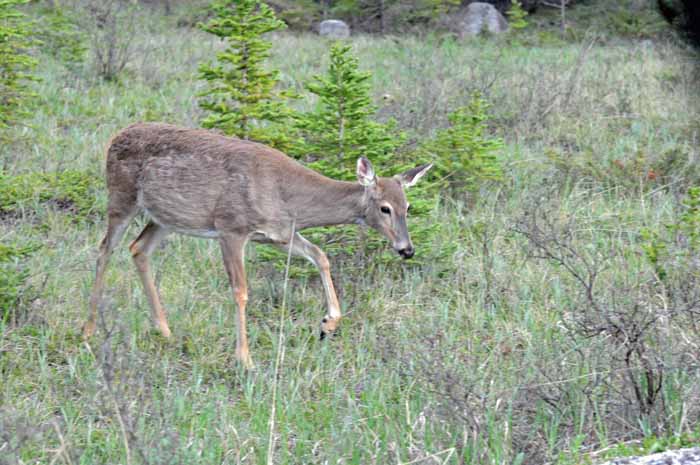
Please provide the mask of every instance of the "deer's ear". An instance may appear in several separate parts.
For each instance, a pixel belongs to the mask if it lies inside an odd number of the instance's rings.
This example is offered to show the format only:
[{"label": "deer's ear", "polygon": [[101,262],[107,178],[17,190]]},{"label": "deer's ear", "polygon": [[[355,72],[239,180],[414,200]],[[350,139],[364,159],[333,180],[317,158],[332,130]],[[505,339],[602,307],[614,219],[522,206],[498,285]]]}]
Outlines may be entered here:
[{"label": "deer's ear", "polygon": [[368,159],[364,157],[360,157],[357,161],[357,177],[360,184],[366,187],[370,187],[376,185],[376,177],[372,165]]},{"label": "deer's ear", "polygon": [[408,188],[416,184],[420,178],[424,176],[430,169],[433,165],[432,163],[428,163],[411,169],[405,172],[398,175],[397,176],[404,188]]}]

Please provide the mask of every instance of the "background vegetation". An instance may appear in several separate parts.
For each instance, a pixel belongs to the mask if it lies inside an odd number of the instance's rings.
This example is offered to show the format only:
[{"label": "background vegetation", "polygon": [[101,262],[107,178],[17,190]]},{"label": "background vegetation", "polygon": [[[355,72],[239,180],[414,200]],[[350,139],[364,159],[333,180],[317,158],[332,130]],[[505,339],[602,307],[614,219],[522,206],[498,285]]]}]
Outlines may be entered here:
[{"label": "background vegetation", "polygon": [[[386,248],[352,256],[330,243],[332,268],[345,315],[339,336],[318,342],[318,322],[325,308],[321,283],[308,264],[293,260],[294,277],[285,285],[283,260],[251,246],[248,256],[250,338],[256,370],[244,371],[234,362],[234,310],[217,243],[172,235],[154,257],[154,267],[175,337],[167,342],[151,330],[146,302],[124,243],[112,261],[98,335],[88,345],[80,340],[99,242],[105,230],[104,147],[114,132],[135,121],[163,121],[195,127],[208,115],[199,104],[207,86],[198,69],[225,49],[225,44],[195,26],[209,14],[192,4],[171,3],[119,6],[90,15],[91,2],[21,7],[38,27],[46,46],[26,48],[36,62],[35,81],[24,83],[38,99],[24,102],[2,133],[0,195],[0,463],[450,463],[586,463],[617,455],[700,443],[700,335],[698,113],[697,57],[668,32],[650,4],[634,1],[625,9],[583,0],[569,9],[564,31],[556,9],[526,17],[528,26],[504,37],[457,42],[451,35],[426,32],[387,37],[355,35],[349,43],[378,111],[368,114],[378,124],[393,123],[406,142],[374,168],[385,176],[426,158],[453,163],[425,179],[427,191],[408,192],[411,202],[435,194],[419,222],[441,226],[416,242],[418,260],[402,262]],[[269,70],[279,70],[280,87],[301,95],[290,103],[299,114],[323,113],[322,92],[308,92],[308,83],[328,81],[331,43],[305,32],[273,32]],[[101,40],[104,30],[121,24],[136,32]],[[343,244],[347,236],[340,230],[331,240]]]}]

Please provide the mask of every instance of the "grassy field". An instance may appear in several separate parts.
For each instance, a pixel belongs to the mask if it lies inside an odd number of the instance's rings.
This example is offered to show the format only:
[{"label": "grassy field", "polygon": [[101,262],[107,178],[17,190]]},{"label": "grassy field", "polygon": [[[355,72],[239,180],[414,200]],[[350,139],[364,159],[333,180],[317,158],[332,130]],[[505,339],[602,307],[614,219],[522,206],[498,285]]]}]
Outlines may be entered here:
[{"label": "grassy field", "polygon": [[[435,37],[353,37],[352,42],[363,68],[373,73],[373,87],[382,118],[393,117],[413,141],[421,141],[446,124],[446,116],[478,89],[492,105],[491,132],[507,141],[501,157],[506,181],[484,185],[477,195],[445,197],[427,220],[442,224],[441,234],[429,243],[416,243],[418,261],[330,258],[345,317],[340,334],[330,340],[318,341],[318,323],[325,311],[322,286],[315,273],[297,273],[286,282],[283,264],[255,259],[255,248],[249,249],[249,329],[255,370],[242,370],[234,361],[235,334],[234,305],[217,242],[172,235],[154,257],[154,267],[174,338],[166,341],[151,329],[147,303],[124,242],[111,261],[100,331],[88,345],[80,340],[98,247],[104,231],[105,188],[99,188],[96,214],[81,220],[46,204],[28,203],[23,212],[0,218],[0,237],[6,243],[42,245],[24,264],[31,272],[25,304],[0,322],[0,463],[144,463],[495,464],[596,462],[610,456],[700,443],[700,333],[696,300],[698,267],[688,235],[694,219],[684,220],[688,188],[698,183],[698,89],[694,57],[669,41],[632,41],[591,38],[570,42],[534,41],[534,46],[484,38],[462,43]],[[197,104],[197,64],[211,57],[219,45],[202,33],[150,16],[136,38],[139,51],[118,82],[101,82],[91,75],[89,62],[70,69],[49,55],[40,55],[39,103],[32,118],[12,133],[15,142],[0,148],[3,167],[10,174],[71,169],[86,170],[102,183],[105,145],[117,130],[135,121],[163,121],[195,127],[202,116]],[[311,35],[285,33],[274,36],[272,65],[281,69],[284,84],[298,88],[312,75],[325,71],[329,44]],[[653,247],[667,261],[649,259]],[[380,166],[379,174],[393,174],[392,166]]]}]

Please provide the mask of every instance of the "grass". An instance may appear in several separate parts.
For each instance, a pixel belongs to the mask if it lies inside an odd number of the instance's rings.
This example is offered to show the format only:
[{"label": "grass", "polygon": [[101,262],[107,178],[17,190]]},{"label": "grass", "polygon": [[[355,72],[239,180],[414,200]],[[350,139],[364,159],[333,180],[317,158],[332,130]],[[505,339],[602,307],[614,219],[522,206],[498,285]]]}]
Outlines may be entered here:
[{"label": "grass", "polygon": [[[372,71],[376,100],[386,102],[380,115],[395,118],[414,140],[422,140],[446,125],[446,116],[478,89],[493,106],[490,130],[507,141],[502,153],[506,182],[484,186],[478,195],[445,199],[429,218],[444,225],[442,235],[429,244],[416,244],[419,256],[440,258],[443,245],[455,249],[446,259],[413,262],[330,259],[345,317],[340,334],[329,341],[318,342],[318,322],[324,312],[323,289],[315,273],[292,278],[283,292],[284,272],[249,253],[249,331],[256,370],[244,371],[234,362],[235,328],[233,300],[216,242],[172,235],[155,255],[153,267],[175,337],[165,341],[151,329],[146,300],[125,246],[119,247],[109,268],[102,326],[90,344],[80,342],[98,244],[105,230],[104,215],[79,223],[64,211],[45,208],[0,222],[0,236],[9,243],[40,242],[44,246],[25,260],[33,297],[0,325],[0,460],[9,463],[403,463],[583,463],[600,459],[611,451],[640,453],[614,444],[648,444],[647,448],[698,444],[700,386],[697,353],[700,336],[691,315],[668,312],[672,296],[654,278],[644,258],[640,229],[660,230],[676,220],[686,188],[698,181],[691,168],[697,155],[698,110],[693,58],[670,42],[594,41],[527,46],[484,39],[461,43],[450,39],[358,36],[352,42],[364,68]],[[141,51],[118,82],[104,83],[91,77],[88,63],[73,72],[47,55],[39,61],[41,106],[13,135],[17,143],[0,148],[4,172],[15,175],[37,171],[82,170],[102,178],[105,146],[115,131],[137,120],[161,120],[194,127],[199,122],[197,65],[219,46],[197,30],[167,27],[159,17],[137,37]],[[660,315],[645,334],[645,357],[626,363],[618,355],[630,346],[611,331],[586,336],[580,318],[594,318],[579,284],[561,263],[538,259],[532,243],[516,229],[540,211],[554,224],[548,233],[568,240],[581,260],[569,263],[582,270],[584,261],[603,264],[595,293],[614,317],[628,322],[635,302],[648,314]],[[311,35],[286,33],[275,36],[272,65],[281,69],[284,83],[302,90],[302,82],[325,69],[329,44]],[[633,385],[644,385],[647,373],[664,374],[659,396],[650,407],[636,399]],[[279,333],[284,332],[284,360],[275,376]],[[103,212],[107,193],[101,190],[96,201]],[[274,430],[269,431],[274,397]],[[390,165],[377,171],[390,175]]]}]

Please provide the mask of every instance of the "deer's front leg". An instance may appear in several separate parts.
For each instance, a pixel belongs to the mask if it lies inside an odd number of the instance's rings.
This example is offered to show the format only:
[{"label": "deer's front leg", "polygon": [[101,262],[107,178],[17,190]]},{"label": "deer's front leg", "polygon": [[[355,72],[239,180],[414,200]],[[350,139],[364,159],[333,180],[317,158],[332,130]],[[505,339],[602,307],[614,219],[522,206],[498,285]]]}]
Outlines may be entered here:
[{"label": "deer's front leg", "polygon": [[247,368],[252,368],[253,364],[249,352],[246,323],[246,306],[248,299],[247,285],[244,266],[244,249],[247,238],[234,235],[222,236],[220,241],[222,250],[224,263],[231,285],[238,310],[237,325],[236,358]]},{"label": "deer's front leg", "polygon": [[[337,328],[341,318],[340,306],[338,300],[331,277],[329,262],[324,252],[318,247],[311,243],[298,233],[296,233],[292,245],[292,253],[296,255],[305,257],[315,265],[319,271],[326,295],[328,310],[321,323],[321,340],[328,334],[333,333]],[[287,246],[283,247],[288,250]]]}]

